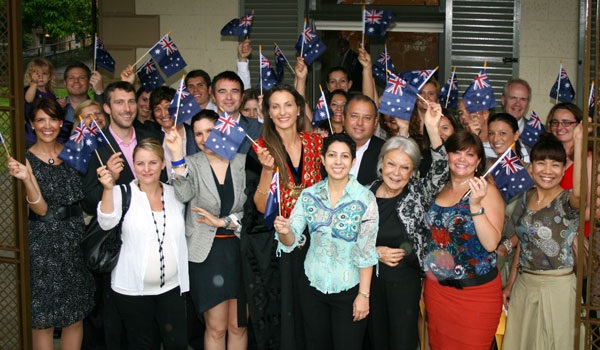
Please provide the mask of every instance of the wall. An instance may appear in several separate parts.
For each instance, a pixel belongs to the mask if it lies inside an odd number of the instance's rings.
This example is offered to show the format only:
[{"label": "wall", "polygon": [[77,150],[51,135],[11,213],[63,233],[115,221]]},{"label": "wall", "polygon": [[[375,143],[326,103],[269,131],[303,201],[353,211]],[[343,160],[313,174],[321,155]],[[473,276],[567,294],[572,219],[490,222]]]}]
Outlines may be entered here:
[{"label": "wall", "polygon": [[528,81],[533,89],[532,107],[544,122],[548,113],[554,104],[554,100],[550,99],[549,92],[557,77],[559,70],[560,60],[563,59],[563,65],[574,87],[576,94],[576,98],[583,93],[585,87],[578,85],[577,78],[579,7],[579,1],[549,0],[521,0],[522,5],[520,31],[520,77]]}]

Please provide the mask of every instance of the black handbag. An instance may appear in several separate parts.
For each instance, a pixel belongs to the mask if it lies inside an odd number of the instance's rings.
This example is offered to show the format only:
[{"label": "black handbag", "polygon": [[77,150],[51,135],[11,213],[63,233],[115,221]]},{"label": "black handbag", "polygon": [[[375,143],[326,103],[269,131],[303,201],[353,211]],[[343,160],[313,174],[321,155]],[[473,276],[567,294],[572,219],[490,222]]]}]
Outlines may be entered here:
[{"label": "black handbag", "polygon": [[90,271],[98,273],[107,273],[111,272],[118,262],[119,255],[122,243],[121,236],[121,231],[123,220],[130,204],[131,198],[130,187],[127,183],[126,185],[120,185],[122,196],[122,215],[118,224],[114,227],[108,230],[103,230],[98,223],[97,216],[94,216],[91,221],[87,226],[82,240],[80,244],[86,264]]}]

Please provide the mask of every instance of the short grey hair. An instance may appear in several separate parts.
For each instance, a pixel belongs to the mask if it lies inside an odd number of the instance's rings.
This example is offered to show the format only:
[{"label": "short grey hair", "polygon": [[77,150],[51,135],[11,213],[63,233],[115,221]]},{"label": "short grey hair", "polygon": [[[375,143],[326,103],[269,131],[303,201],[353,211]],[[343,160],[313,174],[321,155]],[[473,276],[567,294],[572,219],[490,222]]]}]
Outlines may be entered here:
[{"label": "short grey hair", "polygon": [[390,152],[394,150],[399,150],[405,152],[413,162],[413,176],[417,176],[421,159],[421,155],[419,147],[414,139],[401,136],[394,136],[386,141],[382,147],[380,152],[378,161],[377,166],[377,172],[379,177],[383,176],[382,175],[382,168],[383,158]]},{"label": "short grey hair", "polygon": [[510,86],[520,84],[518,85],[523,85],[527,90],[529,95],[528,100],[531,101],[532,89],[528,82],[526,80],[518,78],[514,78],[507,81],[504,86],[502,95],[506,98],[508,97],[508,91],[510,87]]}]

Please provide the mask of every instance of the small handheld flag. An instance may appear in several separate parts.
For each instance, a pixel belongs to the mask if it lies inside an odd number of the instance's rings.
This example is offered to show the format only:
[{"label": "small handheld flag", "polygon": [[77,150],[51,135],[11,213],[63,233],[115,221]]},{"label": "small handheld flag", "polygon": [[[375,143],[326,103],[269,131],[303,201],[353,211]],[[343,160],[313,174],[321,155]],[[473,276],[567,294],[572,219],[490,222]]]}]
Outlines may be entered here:
[{"label": "small handheld flag", "polygon": [[418,91],[415,86],[406,82],[405,80],[393,73],[389,72],[389,78],[386,87],[382,96],[378,112],[387,115],[409,121],[413,112],[418,93]]},{"label": "small handheld flag", "polygon": [[444,108],[458,108],[458,93],[459,89],[458,84],[458,80],[455,74],[456,67],[454,67],[451,77],[447,81],[441,89],[438,95],[440,102],[440,104],[444,105]]},{"label": "small handheld flag", "polygon": [[209,135],[204,145],[207,148],[221,157],[229,160],[233,159],[246,136],[246,131],[234,121],[232,117],[226,113],[224,111],[219,118],[214,128]]},{"label": "small handheld flag", "polygon": [[220,34],[223,36],[240,36],[245,37],[249,35],[252,26],[253,18],[253,13],[249,13],[244,16],[240,18],[236,18],[227,23],[221,30]]},{"label": "small handheld flag", "polygon": [[392,24],[396,13],[390,11],[370,9],[365,8],[363,11],[363,26],[364,34],[368,36],[385,36],[387,32],[388,27]]},{"label": "small handheld flag", "polygon": [[115,72],[115,62],[114,60],[98,36],[96,34],[95,39],[95,45],[94,60],[97,65],[111,72]]},{"label": "small handheld flag", "polygon": [[379,54],[379,58],[373,63],[372,70],[373,75],[376,80],[383,83],[387,83],[388,75],[388,70],[395,74],[396,73],[396,69],[387,50],[387,45],[384,46],[384,51]]},{"label": "small handheld flag", "polygon": [[0,133],[0,144],[1,142],[5,150],[7,155],[10,155],[10,153],[6,145],[5,140],[1,132]]},{"label": "small handheld flag", "polygon": [[476,76],[471,84],[467,89],[463,95],[464,102],[469,113],[473,113],[484,110],[488,110],[496,106],[496,102],[493,89],[486,72],[485,66]]},{"label": "small handheld flag", "polygon": [[555,82],[550,91],[550,97],[556,100],[556,103],[561,102],[572,102],[575,96],[575,92],[570,81],[566,72],[563,67],[562,62],[560,66],[559,74]]},{"label": "small handheld flag", "polygon": [[524,127],[523,132],[520,136],[520,140],[528,147],[532,147],[538,142],[540,137],[545,131],[545,129],[536,113],[532,109],[531,115],[529,119],[526,123]]},{"label": "small handheld flag", "polygon": [[321,95],[318,101],[314,111],[313,116],[312,125],[317,126],[326,120],[329,122],[330,129],[333,133],[333,130],[330,119],[330,115],[331,115],[329,106],[325,97],[325,95],[321,85],[319,84]]},{"label": "small handheld flag", "polygon": [[279,82],[274,71],[273,70],[269,61],[262,53],[262,45],[260,45],[259,50],[259,58],[260,78],[257,87],[260,91],[261,95],[263,94],[263,89],[268,91]]},{"label": "small handheld flag", "polygon": [[164,84],[164,80],[159,72],[153,59],[150,57],[137,71],[137,75],[143,87],[146,92],[150,92],[160,86]]},{"label": "small handheld flag", "polygon": [[533,181],[522,162],[512,150],[511,146],[508,151],[494,165],[489,171],[494,179],[497,186],[500,191],[502,196],[507,203],[515,196],[526,191],[534,185]]},{"label": "small handheld flag", "polygon": [[275,218],[280,214],[280,198],[279,175],[279,168],[273,174],[270,186],[269,187],[269,192],[266,204],[264,216],[264,221],[266,227],[273,228]]},{"label": "small handheld flag", "polygon": [[300,35],[297,43],[295,47],[299,53],[303,58],[306,65],[309,66],[316,60],[322,56],[327,49],[326,45],[322,42],[320,38],[312,31],[311,27],[307,26],[307,23],[305,19],[303,32]]},{"label": "small handheld flag", "polygon": [[181,80],[180,85],[168,108],[169,113],[171,117],[175,120],[175,125],[179,126],[185,122],[192,119],[195,115],[202,111],[202,109],[198,103],[195,100],[193,96],[187,89],[183,84],[184,79],[182,76]]},{"label": "small handheld flag", "polygon": [[278,78],[279,82],[283,80],[284,66],[286,63],[288,66],[291,70],[293,74],[295,74],[294,70],[289,61],[285,56],[280,48],[276,42],[274,42],[274,51],[276,66],[276,71]]},{"label": "small handheld flag", "polygon": [[160,69],[164,72],[167,77],[171,76],[184,68],[187,64],[181,55],[179,50],[171,38],[169,34],[165,34],[150,50],[149,52],[154,59]]},{"label": "small handheld flag", "polygon": [[406,81],[417,88],[419,91],[427,82],[433,75],[438,68],[437,66],[436,68],[432,69],[417,70],[405,72],[400,73],[399,76]]},{"label": "small handheld flag", "polygon": [[589,93],[588,104],[588,115],[590,118],[594,118],[595,110],[595,103],[596,99],[595,92],[595,85],[594,81],[592,81]]}]

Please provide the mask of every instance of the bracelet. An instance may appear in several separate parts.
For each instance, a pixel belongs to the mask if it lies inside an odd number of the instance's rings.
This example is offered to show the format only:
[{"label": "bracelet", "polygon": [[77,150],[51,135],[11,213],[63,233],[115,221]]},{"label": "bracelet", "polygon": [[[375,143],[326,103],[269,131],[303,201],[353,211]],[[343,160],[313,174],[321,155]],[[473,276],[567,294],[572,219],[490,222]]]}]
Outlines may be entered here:
[{"label": "bracelet", "polygon": [[507,251],[507,254],[510,254],[512,252],[513,246],[512,242],[509,237],[508,239],[505,240],[501,243],[506,247]]},{"label": "bracelet", "polygon": [[366,298],[370,298],[370,293],[361,291],[359,289],[358,293]]},{"label": "bracelet", "polygon": [[37,200],[32,202],[32,200],[31,202],[26,194],[26,202],[31,205],[33,205],[37,204],[41,201],[42,197],[41,193],[40,193],[38,198]]},{"label": "bracelet", "polygon": [[173,166],[172,164],[172,169],[182,168],[186,168],[188,166],[185,163],[184,164],[178,165]]},{"label": "bracelet", "polygon": [[484,207],[480,207],[482,208],[478,211],[473,213],[473,212],[470,213],[472,217],[478,216],[484,214],[485,212],[485,211]]},{"label": "bracelet", "polygon": [[260,194],[264,195],[268,195],[269,193],[268,189],[267,191],[263,190],[258,187],[257,186],[256,192],[258,192]]},{"label": "bracelet", "polygon": [[185,164],[185,158],[183,158],[177,161],[172,161],[171,163],[172,167],[174,167],[181,166]]}]

